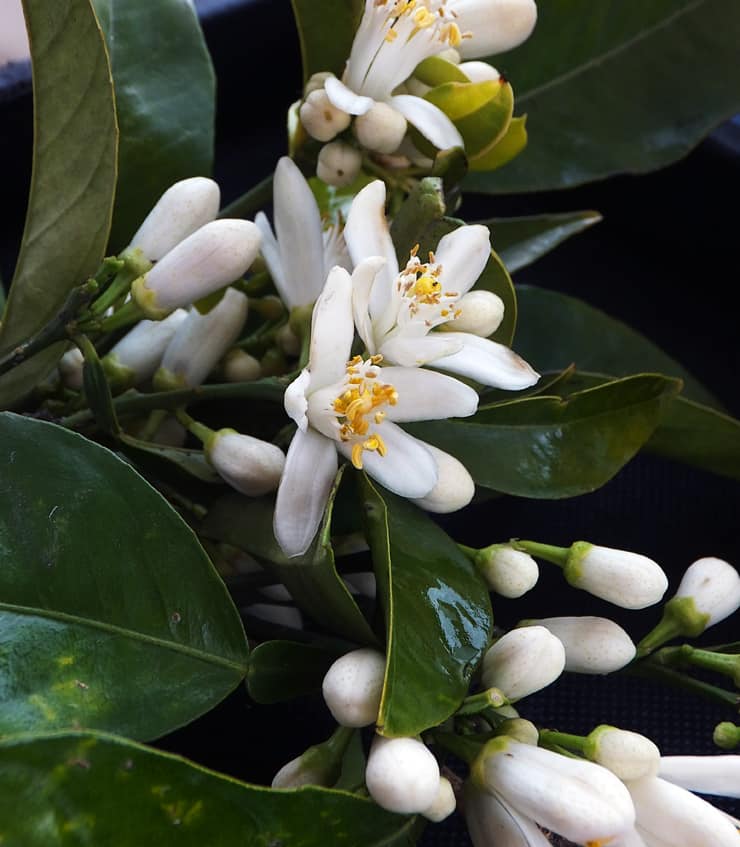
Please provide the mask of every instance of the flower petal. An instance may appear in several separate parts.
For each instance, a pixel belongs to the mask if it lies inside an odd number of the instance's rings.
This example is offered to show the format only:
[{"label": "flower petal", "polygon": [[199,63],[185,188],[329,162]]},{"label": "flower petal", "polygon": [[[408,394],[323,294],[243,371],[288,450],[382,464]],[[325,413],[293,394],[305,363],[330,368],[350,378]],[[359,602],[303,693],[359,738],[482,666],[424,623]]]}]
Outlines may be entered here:
[{"label": "flower petal", "polygon": [[453,291],[461,296],[469,291],[481,275],[491,255],[490,236],[488,228],[482,225],[464,225],[446,235],[439,241],[435,255],[436,262],[442,265],[441,280],[445,291]]},{"label": "flower petal", "polygon": [[392,384],[398,393],[397,405],[387,407],[387,419],[398,422],[405,422],[443,419],[453,417],[466,417],[476,413],[479,398],[477,392],[459,380],[436,372],[419,368],[397,367],[390,366],[381,369],[380,374],[383,381]]},{"label": "flower petal", "polygon": [[472,37],[463,39],[458,49],[463,58],[474,58],[500,53],[513,48],[528,38],[534,28],[537,18],[537,8],[534,0],[458,0],[454,8],[461,31],[471,33]]},{"label": "flower petal", "polygon": [[268,219],[263,212],[258,212],[255,218],[255,223],[262,235],[261,252],[273,281],[282,300],[288,303],[287,285],[281,259],[278,243]]},{"label": "flower petal", "polygon": [[456,147],[464,148],[464,142],[462,136],[449,118],[438,107],[423,99],[412,95],[398,95],[389,99],[389,104],[399,111],[413,126],[439,150],[444,150]]},{"label": "flower petal", "polygon": [[333,76],[327,78],[324,85],[324,88],[329,99],[335,107],[351,115],[362,115],[368,112],[373,106],[375,101],[371,98],[357,94],[337,78]]},{"label": "flower petal", "polygon": [[454,457],[430,444],[425,444],[435,458],[438,474],[438,482],[430,492],[423,498],[417,498],[413,502],[424,510],[440,514],[447,514],[463,508],[471,502],[475,492],[475,484],[470,474],[463,464]]},{"label": "flower petal", "polygon": [[401,333],[382,343],[380,351],[386,361],[408,368],[418,367],[433,362],[443,358],[448,359],[462,349],[462,344],[456,337],[463,333],[434,333],[427,335],[417,336],[418,325],[410,324],[407,332]]},{"label": "flower petal", "polygon": [[307,411],[308,405],[306,395],[308,389],[311,381],[311,375],[308,369],[304,368],[299,375],[286,389],[284,395],[284,408],[289,417],[293,419],[301,430],[305,431],[308,426]]},{"label": "flower petal", "polygon": [[376,348],[372,325],[369,312],[369,305],[371,290],[378,274],[386,264],[386,260],[378,255],[364,260],[356,267],[352,274],[352,303],[354,320],[359,335],[371,356],[376,353]]},{"label": "flower petal", "polygon": [[346,372],[346,363],[349,358],[354,334],[354,326],[352,318],[352,286],[350,274],[343,268],[336,266],[330,271],[323,289],[314,307],[312,318],[311,338],[308,368],[311,374],[310,390],[313,392],[342,379]]},{"label": "flower petal", "polygon": [[442,333],[447,338],[461,343],[461,349],[456,353],[433,360],[434,367],[471,378],[482,384],[507,390],[520,390],[533,385],[538,381],[539,375],[529,364],[506,346],[468,333]]},{"label": "flower petal", "polygon": [[489,847],[493,844],[500,844],[509,847],[550,847],[551,843],[544,835],[534,822],[520,814],[496,795],[490,794],[475,788],[469,781],[465,787],[465,803],[464,808],[468,831],[474,847]]},{"label": "flower petal", "polygon": [[287,454],[285,467],[277,494],[273,525],[275,537],[284,553],[290,557],[302,555],[309,547],[319,527],[338,466],[336,451],[333,442],[309,428],[305,432],[297,430]]}]

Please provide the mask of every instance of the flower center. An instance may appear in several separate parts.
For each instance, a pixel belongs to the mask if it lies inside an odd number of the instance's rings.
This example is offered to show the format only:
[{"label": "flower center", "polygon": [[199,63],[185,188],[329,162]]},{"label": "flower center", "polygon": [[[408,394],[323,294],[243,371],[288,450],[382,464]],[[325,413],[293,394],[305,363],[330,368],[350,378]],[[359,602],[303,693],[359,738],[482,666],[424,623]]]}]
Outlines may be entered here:
[{"label": "flower center", "polygon": [[398,277],[397,283],[398,289],[406,302],[409,315],[414,318],[424,307],[433,307],[424,309],[425,320],[431,326],[451,320],[459,316],[462,310],[452,308],[459,297],[459,292],[443,291],[441,279],[442,265],[437,263],[433,252],[429,252],[427,263],[422,263],[418,256],[418,243],[410,253],[410,258],[405,268]]},{"label": "flower center", "polygon": [[400,24],[407,20],[413,25],[406,37],[407,42],[419,32],[433,26],[436,30],[435,35],[439,42],[450,47],[458,47],[464,37],[470,37],[469,33],[462,34],[454,18],[454,12],[450,13],[446,8],[444,0],[431,0],[436,12],[431,10],[424,0],[375,0],[376,7],[384,7],[390,4],[385,22],[390,25],[385,35],[385,40],[390,43],[394,42],[399,34]]},{"label": "flower center", "polygon": [[352,464],[360,470],[363,466],[362,455],[365,450],[385,456],[386,448],[381,436],[376,432],[371,432],[370,428],[373,424],[380,425],[385,417],[384,406],[395,405],[399,396],[392,385],[378,381],[378,371],[376,367],[382,360],[382,355],[376,355],[365,361],[358,355],[347,363],[346,371],[347,377],[345,390],[333,401],[332,406],[339,423],[339,438],[345,442],[354,441],[351,453]]}]

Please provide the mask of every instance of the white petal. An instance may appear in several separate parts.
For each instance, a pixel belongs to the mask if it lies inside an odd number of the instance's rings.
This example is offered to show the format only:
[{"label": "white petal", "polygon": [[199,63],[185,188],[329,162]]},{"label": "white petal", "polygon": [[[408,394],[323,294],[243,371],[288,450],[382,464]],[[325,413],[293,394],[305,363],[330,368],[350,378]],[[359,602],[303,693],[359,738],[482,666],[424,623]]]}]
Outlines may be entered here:
[{"label": "white petal", "polygon": [[442,265],[441,279],[444,291],[453,291],[462,296],[474,285],[482,273],[491,255],[490,234],[487,227],[482,225],[464,225],[446,235],[440,240],[435,253],[436,262]]},{"label": "white petal", "polygon": [[306,432],[297,431],[287,453],[285,467],[277,495],[274,518],[274,534],[284,553],[290,557],[302,555],[309,547],[319,527],[338,466],[336,451],[333,442],[309,428]]},{"label": "white petal", "polygon": [[[362,455],[364,470],[387,489],[403,497],[418,498],[423,497],[430,492],[437,482],[437,468],[433,456],[423,443],[409,435],[392,422],[388,421],[377,427],[377,433],[382,437],[387,449],[386,456],[381,456],[376,452],[364,451]],[[352,444],[338,441],[337,447],[346,457],[351,459]]]},{"label": "white petal", "polygon": [[444,150],[456,147],[464,148],[464,142],[462,136],[449,118],[438,107],[427,101],[412,95],[398,95],[390,99],[390,104],[396,109],[426,138],[439,150]]},{"label": "white petal", "polygon": [[293,419],[301,430],[306,431],[308,424],[308,420],[306,415],[308,404],[306,394],[311,381],[311,375],[308,369],[304,368],[299,375],[286,389],[284,395],[284,408],[289,417]]},{"label": "white petal", "polygon": [[387,406],[387,419],[398,422],[403,422],[446,419],[452,417],[466,417],[476,413],[479,398],[477,392],[462,382],[452,377],[419,368],[397,367],[381,368],[380,374],[383,381],[392,384],[398,392],[398,400],[395,406]]},{"label": "white petal", "polygon": [[449,454],[429,444],[425,444],[432,454],[436,461],[438,474],[438,482],[434,487],[425,497],[414,499],[414,503],[424,510],[439,514],[445,514],[457,511],[469,504],[475,494],[475,484],[470,474],[461,462]]},{"label": "white petal", "polygon": [[481,791],[468,782],[465,788],[465,801],[464,808],[468,831],[474,847],[544,847],[550,847],[550,842],[532,820],[521,815],[497,796]]},{"label": "white petal", "polygon": [[434,367],[471,378],[485,385],[510,390],[519,390],[535,385],[540,375],[526,362],[506,346],[471,334],[469,333],[444,333],[447,338],[460,342],[462,346],[457,353],[433,360]]},{"label": "white petal", "polygon": [[660,763],[659,776],[674,784],[695,792],[736,798],[740,798],[740,755],[709,755],[705,756],[672,756],[662,757]]},{"label": "white petal", "polygon": [[288,298],[287,286],[283,269],[278,243],[268,219],[263,212],[258,212],[255,218],[255,223],[262,235],[261,252],[270,274],[281,298],[287,304]]},{"label": "white petal", "polygon": [[316,302],[313,312],[309,361],[308,367],[311,374],[310,388],[312,392],[338,381],[345,375],[354,334],[354,326],[352,318],[352,284],[350,274],[343,268],[335,266],[330,272],[320,296]]},{"label": "white petal", "polygon": [[481,61],[469,61],[458,64],[458,68],[471,82],[496,81],[500,79],[500,72],[494,67],[488,63]]},{"label": "white petal", "polygon": [[305,305],[315,302],[323,286],[325,277],[323,233],[319,209],[309,185],[300,170],[289,157],[281,157],[275,171],[273,195],[275,227],[284,276],[285,291],[280,293],[290,307]]},{"label": "white petal", "polygon": [[521,43],[529,37],[535,25],[537,17],[537,8],[534,0],[458,0],[454,7],[460,31],[472,33],[472,37],[463,39],[458,49],[463,58],[473,58],[486,56],[509,50]]},{"label": "white petal", "polygon": [[386,264],[384,257],[376,256],[364,260],[356,267],[352,274],[352,301],[354,321],[359,335],[371,356],[377,352],[369,310],[370,293],[378,274]]},{"label": "white petal", "polygon": [[325,81],[324,87],[327,95],[332,104],[337,108],[351,115],[362,115],[369,111],[374,104],[373,98],[358,95],[333,75]]},{"label": "white petal", "polygon": [[454,337],[460,333],[433,333],[420,338],[406,334],[399,334],[382,343],[380,350],[386,361],[405,367],[418,367],[432,362],[436,363],[444,357],[448,358],[462,349],[462,345],[458,339]]}]

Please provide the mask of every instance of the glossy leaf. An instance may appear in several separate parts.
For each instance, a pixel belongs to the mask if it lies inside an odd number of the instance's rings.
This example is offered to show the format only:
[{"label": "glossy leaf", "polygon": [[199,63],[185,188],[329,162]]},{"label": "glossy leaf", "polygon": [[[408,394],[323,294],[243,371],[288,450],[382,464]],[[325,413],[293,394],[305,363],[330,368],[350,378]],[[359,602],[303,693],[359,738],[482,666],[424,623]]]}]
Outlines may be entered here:
[{"label": "glossy leaf", "polygon": [[470,171],[493,171],[503,166],[521,153],[527,145],[528,139],[526,124],[526,116],[512,118],[502,136],[488,149],[470,160]]},{"label": "glossy leaf", "polygon": [[341,470],[328,505],[323,524],[313,545],[303,556],[287,558],[274,537],[272,526],[273,522],[274,500],[270,498],[248,498],[233,494],[219,499],[210,509],[201,529],[205,536],[237,547],[263,560],[290,592],[299,607],[318,622],[331,621],[331,630],[354,642],[365,644],[377,644],[376,637],[336,569],[331,545],[330,530],[333,501],[338,487]]},{"label": "glossy leaf", "polygon": [[683,395],[700,403],[719,407],[719,402],[686,370],[654,344],[626,325],[578,299],[561,293],[532,286],[517,286],[517,295],[521,318],[516,338],[516,350],[539,371],[559,370],[573,363],[580,370],[623,376],[643,372],[656,372],[679,378],[684,382]]},{"label": "glossy leaf", "polygon": [[680,389],[680,381],[649,374],[616,380],[605,385],[573,394],[566,400],[556,397],[534,397],[483,407],[473,416],[464,420],[405,425],[415,435],[454,455],[465,464],[478,484],[505,493],[540,499],[571,497],[595,490],[612,478],[649,439],[659,424],[668,402]]},{"label": "glossy leaf", "polygon": [[264,642],[258,645],[251,654],[247,679],[247,686],[250,695],[255,702],[267,704],[285,701],[311,692],[320,690],[323,678],[333,662],[346,651],[340,649],[332,650],[323,645],[308,644],[284,640]]},{"label": "glossy leaf", "polygon": [[210,175],[213,157],[215,104],[215,76],[195,10],[190,0],[92,0],[107,40],[113,75],[118,121],[121,133],[118,163],[118,179],[110,252],[116,252],[125,247],[155,202],[172,183],[187,177]]},{"label": "glossy leaf", "polygon": [[502,193],[563,188],[625,172],[644,172],[659,168],[685,155],[704,135],[740,109],[740,64],[737,60],[737,45],[740,41],[740,5],[724,0],[654,0],[648,4],[621,0],[550,0],[538,4],[538,22],[530,39],[510,54],[494,57],[493,62],[513,83],[518,110],[529,113],[530,144],[518,159],[496,174],[471,174],[465,183],[469,190]]},{"label": "glossy leaf", "polygon": [[369,800],[343,792],[314,787],[280,791],[242,783],[205,769],[174,755],[156,751],[116,737],[90,733],[71,733],[57,736],[19,737],[0,740],[0,838],[4,844],[31,847],[90,844],[130,847],[153,844],[199,847],[217,844],[221,847],[325,847],[328,843],[342,847],[410,847],[409,833],[415,819],[386,812]]},{"label": "glossy leaf", "polygon": [[483,222],[488,226],[491,232],[492,244],[511,275],[531,264],[569,238],[587,229],[602,220],[601,215],[593,210],[506,218],[494,218]]},{"label": "glossy leaf", "polygon": [[480,661],[490,639],[493,621],[488,589],[474,567],[451,538],[424,512],[407,501],[379,488],[363,476],[361,491],[379,592],[386,619],[387,660],[385,681],[378,719],[378,731],[387,736],[412,736],[441,723],[455,711],[467,694],[471,676]]},{"label": "glossy leaf", "polygon": [[10,414],[0,415],[0,552],[0,627],[3,659],[0,668],[0,734],[83,726],[120,732],[138,738],[154,738],[189,721],[211,708],[239,683],[246,672],[247,648],[241,623],[226,590],[189,527],[154,489],[109,450],[55,425]]},{"label": "glossy leaf", "polygon": [[[89,0],[23,0],[31,46],[34,94],[34,147],[32,181],[21,249],[0,332],[0,353],[6,352],[38,331],[55,316],[72,288],[94,273],[104,255],[110,225],[115,186],[118,137],[110,68],[104,40]],[[64,350],[63,344],[57,344],[0,378],[0,409],[12,406],[52,369]]]},{"label": "glossy leaf", "polygon": [[299,36],[305,81],[315,72],[330,71],[341,77],[347,59],[350,54],[352,43],[364,4],[361,0],[291,0]]}]

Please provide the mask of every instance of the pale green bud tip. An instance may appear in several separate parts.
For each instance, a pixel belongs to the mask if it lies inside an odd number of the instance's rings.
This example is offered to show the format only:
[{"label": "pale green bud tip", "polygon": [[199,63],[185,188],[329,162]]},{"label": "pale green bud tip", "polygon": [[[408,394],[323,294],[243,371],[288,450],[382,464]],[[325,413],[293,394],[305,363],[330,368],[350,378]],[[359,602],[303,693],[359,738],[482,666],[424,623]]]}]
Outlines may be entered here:
[{"label": "pale green bud tip", "polygon": [[511,718],[502,723],[498,730],[502,734],[522,743],[537,746],[539,739],[539,732],[535,724],[528,720],[523,718]]},{"label": "pale green bud tip", "polygon": [[112,351],[102,358],[101,364],[108,380],[112,387],[118,390],[122,390],[132,386],[136,383],[136,373],[133,369],[122,364],[114,351]]},{"label": "pale green bud tip", "polygon": [[721,722],[715,727],[713,735],[713,740],[716,745],[723,749],[730,750],[735,748],[740,745],[740,726],[735,725],[730,722]]},{"label": "pale green bud tip", "polygon": [[340,725],[348,727],[361,727],[375,723],[380,705],[385,673],[385,656],[379,652],[366,647],[346,654],[334,662],[325,675],[322,685],[322,693],[327,706],[335,719]]},{"label": "pale green bud tip", "polygon": [[475,485],[470,474],[461,462],[449,454],[427,443],[426,448],[432,453],[437,465],[437,483],[425,497],[412,500],[414,503],[427,511],[435,513],[450,513],[461,509],[471,501],[475,491]]},{"label": "pale green bud tip", "polygon": [[341,141],[333,141],[324,145],[319,154],[317,164],[317,174],[318,178],[329,185],[340,188],[351,184],[359,174],[362,162],[361,153],[355,148]]},{"label": "pale green bud tip", "polygon": [[334,106],[323,88],[310,91],[301,105],[299,111],[300,120],[307,133],[316,140],[323,142],[331,141],[341,132],[349,127],[351,120],[350,115]]},{"label": "pale green bud tip", "polygon": [[407,131],[407,122],[401,113],[386,103],[379,102],[374,104],[366,113],[355,118],[353,129],[355,135],[362,146],[371,151],[386,154],[394,153],[399,147]]},{"label": "pale green bud tip", "polygon": [[565,664],[565,652],[561,641],[542,626],[530,626],[516,629],[505,634],[490,647],[484,656],[482,674],[482,683],[486,688],[497,687],[510,701],[514,701],[540,690],[555,681],[562,674]]},{"label": "pale green bud tip", "polygon": [[676,598],[689,597],[693,599],[698,614],[708,616],[705,628],[711,626],[732,614],[740,607],[740,575],[732,565],[721,559],[713,557],[705,557],[696,561],[686,570],[676,594]]},{"label": "pale green bud tip", "polygon": [[412,738],[385,738],[376,736],[369,755],[365,775],[366,784],[370,795],[377,804],[386,810],[403,814],[422,813],[433,805],[438,797],[440,781],[439,767],[435,758],[422,742]]},{"label": "pale green bud tip", "polygon": [[646,776],[656,776],[660,765],[660,750],[651,740],[640,734],[606,725],[600,725],[589,734],[584,752],[589,759],[607,768],[624,781],[636,779]]},{"label": "pale green bud tip", "polygon": [[154,389],[161,392],[179,390],[188,387],[184,378],[164,367],[160,367],[155,373],[152,381]]},{"label": "pale green bud tip", "polygon": [[505,308],[502,299],[493,292],[482,290],[475,290],[467,293],[456,303],[456,317],[443,326],[452,331],[468,332],[483,338],[487,338],[498,329],[503,319]]},{"label": "pale green bud tip", "polygon": [[456,807],[456,800],[453,788],[449,780],[444,777],[440,777],[439,788],[437,796],[431,806],[424,810],[421,814],[430,821],[437,823],[443,821],[455,811]]},{"label": "pale green bud tip", "polygon": [[221,429],[206,441],[205,448],[207,459],[222,478],[236,490],[248,496],[260,496],[277,489],[285,463],[285,455],[276,445],[229,429]]},{"label": "pale green bud tip", "polygon": [[515,549],[510,544],[498,544],[479,550],[475,558],[476,563],[491,590],[502,596],[514,599],[522,596],[536,585],[539,577],[539,569],[537,563],[529,554]]},{"label": "pale green bud tip", "polygon": [[239,348],[235,348],[226,355],[223,364],[223,376],[226,381],[232,383],[255,381],[262,376],[261,365],[257,359]]},{"label": "pale green bud tip", "polygon": [[311,757],[304,754],[286,763],[275,775],[271,784],[271,788],[286,789],[294,789],[306,785],[326,785],[325,779],[326,775],[320,767],[312,767]]}]

